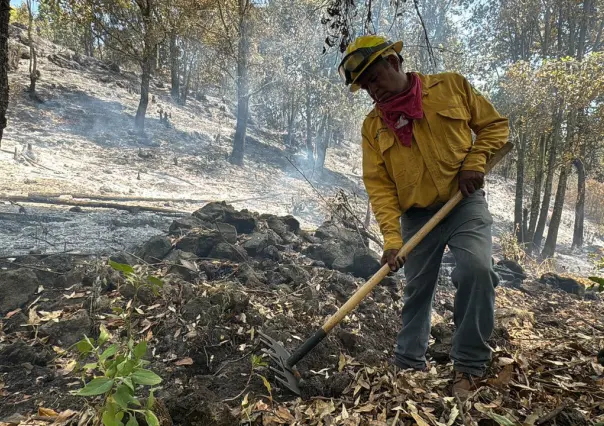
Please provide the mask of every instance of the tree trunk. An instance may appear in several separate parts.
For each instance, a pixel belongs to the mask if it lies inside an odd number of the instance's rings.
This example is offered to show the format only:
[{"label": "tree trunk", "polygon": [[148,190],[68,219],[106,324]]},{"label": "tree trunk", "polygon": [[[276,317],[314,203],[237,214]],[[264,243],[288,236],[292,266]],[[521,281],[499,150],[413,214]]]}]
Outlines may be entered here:
[{"label": "tree trunk", "polygon": [[[530,218],[527,233],[525,237],[525,242],[529,242],[532,243],[539,214],[539,208],[543,179],[543,172],[545,160],[545,150],[547,139],[544,135],[540,138],[535,163],[535,177],[530,207]],[[532,247],[530,249],[532,252]]]},{"label": "tree trunk", "polygon": [[33,0],[28,0],[26,1],[29,16],[28,35],[28,39],[30,51],[30,62],[29,66],[30,80],[30,86],[29,90],[31,95],[35,95],[36,86],[36,82],[38,77],[37,64],[37,56],[36,51],[34,47],[33,34],[33,9],[32,11],[33,4]]},{"label": "tree trunk", "polygon": [[185,80],[185,85],[182,92],[181,99],[181,105],[185,105],[188,96],[193,68],[194,58],[192,57],[189,62],[188,69]]},{"label": "tree trunk", "polygon": [[8,71],[8,41],[9,33],[10,7],[10,0],[0,0],[0,148],[1,146],[3,132],[7,125],[6,113],[8,108],[9,98]]},{"label": "tree trunk", "polygon": [[572,246],[572,248],[576,247],[580,248],[583,246],[584,238],[584,227],[585,205],[585,185],[586,183],[585,168],[582,160],[578,158],[573,161],[573,164],[577,170],[578,179],[577,200],[575,208],[575,219]]},{"label": "tree trunk", "polygon": [[[543,258],[553,257],[556,247],[558,232],[561,221],[565,198],[568,177],[570,170],[570,165],[565,163],[564,162],[560,175],[551,219],[545,244],[541,254]],[[566,145],[568,150],[572,150],[575,129],[576,111],[571,111],[568,116],[567,123]]]},{"label": "tree trunk", "polygon": [[321,131],[319,133],[320,136],[317,140],[317,161],[318,169],[322,171],[324,167],[326,157],[326,153],[329,143],[329,131],[328,126],[329,118],[329,114],[325,114],[321,127]]},{"label": "tree trunk", "polygon": [[534,251],[539,249],[542,241],[550,205],[551,201],[553,181],[558,144],[559,144],[561,125],[561,112],[559,110],[554,119],[555,120],[551,144],[547,166],[547,173],[544,188],[544,193],[539,216],[533,239],[532,247]]},{"label": "tree trunk", "polygon": [[525,235],[526,233],[524,228],[523,213],[524,178],[525,155],[526,139],[526,134],[523,128],[521,129],[516,148],[518,156],[516,164],[516,187],[515,196],[514,219],[514,224],[517,241],[521,244],[525,242]]},{"label": "tree trunk", "polygon": [[311,93],[310,86],[307,79],[305,86],[306,96],[306,140],[307,158],[310,163],[314,163],[314,153],[312,137],[312,128]]},{"label": "tree trunk", "polygon": [[149,89],[151,74],[154,62],[154,54],[153,56],[154,49],[148,49],[147,56],[141,66],[142,71],[141,78],[141,92],[140,99],[135,119],[135,126],[141,133],[144,132],[145,119],[149,98]]},{"label": "tree trunk", "polygon": [[248,116],[249,112],[249,81],[248,68],[250,37],[250,23],[247,14],[247,0],[239,0],[239,15],[240,19],[239,28],[238,56],[237,61],[237,95],[238,97],[236,129],[233,144],[233,149],[230,158],[231,163],[238,165],[243,165]]},{"label": "tree trunk", "polygon": [[171,94],[172,98],[175,102],[179,102],[180,88],[180,78],[179,71],[180,71],[178,54],[179,50],[176,41],[176,34],[173,30],[170,34],[170,56],[171,78]]}]

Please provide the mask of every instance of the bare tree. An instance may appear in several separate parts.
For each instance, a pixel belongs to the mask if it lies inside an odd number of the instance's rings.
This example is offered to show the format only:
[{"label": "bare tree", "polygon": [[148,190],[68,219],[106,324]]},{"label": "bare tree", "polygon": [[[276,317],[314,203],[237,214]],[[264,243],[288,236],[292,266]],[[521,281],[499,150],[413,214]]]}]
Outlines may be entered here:
[{"label": "bare tree", "polygon": [[0,0],[0,147],[2,140],[3,132],[7,124],[6,114],[8,107],[9,96],[8,73],[8,39],[9,35],[10,5],[10,0]]}]

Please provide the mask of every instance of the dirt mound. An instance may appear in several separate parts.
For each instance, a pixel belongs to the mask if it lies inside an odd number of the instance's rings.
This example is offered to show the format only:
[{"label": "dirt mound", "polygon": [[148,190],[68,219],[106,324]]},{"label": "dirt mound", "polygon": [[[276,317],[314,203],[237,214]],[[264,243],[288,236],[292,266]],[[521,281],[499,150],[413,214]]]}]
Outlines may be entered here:
[{"label": "dirt mound", "polygon": [[[223,203],[211,203],[187,218],[175,220],[167,236],[155,236],[133,253],[119,253],[113,260],[138,265],[164,281],[160,293],[136,289],[103,260],[31,255],[17,260],[3,274],[9,277],[13,288],[24,282],[18,297],[3,298],[3,316],[0,337],[0,420],[16,414],[27,416],[43,406],[57,411],[80,410],[83,401],[67,394],[80,386],[72,345],[85,334],[96,339],[104,326],[116,340],[125,337],[124,320],[114,313],[127,307],[137,293],[131,324],[136,338],[147,339],[149,368],[164,379],[157,395],[166,424],[232,425],[247,417],[258,424],[365,424],[387,424],[385,419],[420,419],[427,424],[452,424],[459,419],[459,410],[446,393],[452,370],[448,356],[453,331],[451,306],[453,287],[441,286],[436,293],[430,354],[433,368],[429,373],[396,373],[388,364],[400,323],[401,294],[397,276],[388,278],[308,356],[297,365],[303,377],[303,400],[297,399],[280,387],[262,356],[259,329],[294,350],[332,315],[364,281],[351,275],[370,276],[376,268],[372,261],[359,262],[345,272],[337,270],[338,258],[362,256],[375,259],[363,236],[350,227],[328,223],[312,234],[301,230],[297,219],[239,211]],[[581,300],[564,292],[554,293],[543,284],[524,282],[521,291],[515,288],[498,288],[497,328],[490,342],[496,352],[489,380],[467,407],[476,419],[496,419],[497,415],[523,419],[538,412],[543,416],[563,402],[570,408],[561,415],[603,415],[593,403],[599,394],[595,391],[602,369],[590,359],[598,350],[593,330],[602,327],[601,302]],[[592,403],[575,398],[576,392],[589,392]],[[327,257],[335,246],[340,250],[332,261]],[[10,288],[3,285],[0,290],[11,296]]]}]

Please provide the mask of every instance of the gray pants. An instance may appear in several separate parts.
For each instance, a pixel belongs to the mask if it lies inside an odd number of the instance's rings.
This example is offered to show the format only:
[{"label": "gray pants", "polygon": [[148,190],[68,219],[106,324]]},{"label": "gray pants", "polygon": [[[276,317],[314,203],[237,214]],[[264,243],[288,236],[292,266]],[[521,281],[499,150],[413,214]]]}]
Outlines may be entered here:
[{"label": "gray pants", "polygon": [[[454,321],[456,329],[453,339],[451,357],[456,371],[482,376],[491,356],[491,351],[487,343],[494,326],[495,289],[499,280],[492,267],[492,241],[491,230],[492,220],[483,191],[479,190],[470,197],[465,199],[433,230],[418,245],[408,256],[404,268],[407,283],[404,289],[404,305],[402,311],[402,328],[398,335],[395,361],[400,367],[422,369],[426,366],[425,354],[428,347],[431,324],[431,311],[444,249],[448,244],[457,264],[451,278],[457,290],[454,305]],[[436,210],[412,209],[402,216],[403,237],[406,242],[428,221]]]}]

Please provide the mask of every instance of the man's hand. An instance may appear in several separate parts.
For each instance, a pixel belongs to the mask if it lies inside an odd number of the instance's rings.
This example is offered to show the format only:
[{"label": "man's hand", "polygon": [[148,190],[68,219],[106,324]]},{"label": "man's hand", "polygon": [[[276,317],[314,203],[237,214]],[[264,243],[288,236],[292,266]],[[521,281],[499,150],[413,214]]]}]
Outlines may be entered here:
[{"label": "man's hand", "polygon": [[468,197],[474,192],[479,189],[483,187],[484,183],[484,173],[473,171],[466,170],[460,172],[459,179],[459,187],[464,197]]},{"label": "man's hand", "polygon": [[391,249],[389,250],[385,250],[381,259],[381,265],[388,264],[392,272],[395,272],[402,267],[405,262],[405,257],[401,258],[397,257],[399,249]]}]

